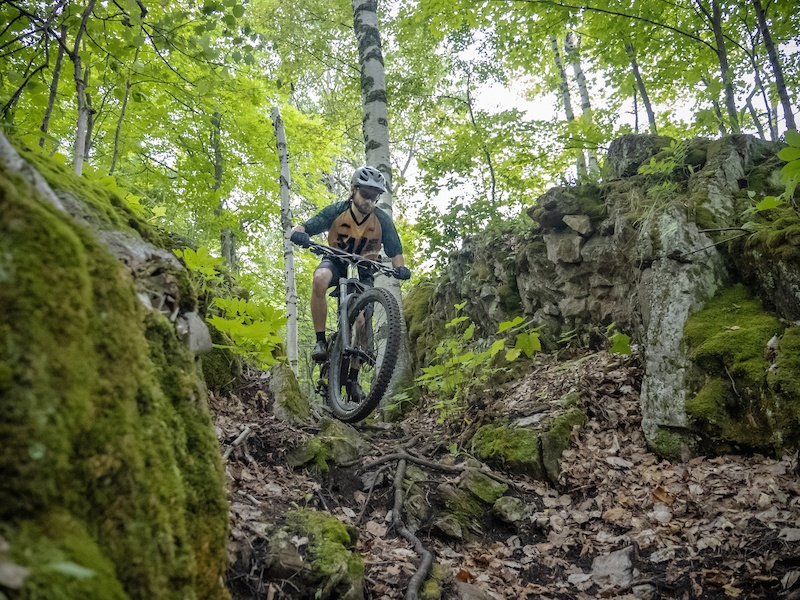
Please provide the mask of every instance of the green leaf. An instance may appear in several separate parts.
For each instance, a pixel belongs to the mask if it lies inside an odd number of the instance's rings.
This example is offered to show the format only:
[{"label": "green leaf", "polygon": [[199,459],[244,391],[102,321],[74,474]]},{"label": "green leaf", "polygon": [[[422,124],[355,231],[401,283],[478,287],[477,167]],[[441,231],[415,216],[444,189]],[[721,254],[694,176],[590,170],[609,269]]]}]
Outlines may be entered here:
[{"label": "green leaf", "polygon": [[474,323],[471,323],[464,332],[463,334],[463,338],[464,340],[468,340],[472,339],[473,335],[474,335],[475,327]]},{"label": "green leaf", "polygon": [[510,321],[505,321],[500,323],[497,333],[501,333],[518,325],[522,323],[525,319],[521,315]]},{"label": "green leaf", "polygon": [[235,18],[241,18],[244,14],[245,13],[245,9],[243,5],[238,5],[234,6],[232,12]]},{"label": "green leaf", "polygon": [[467,301],[464,301],[464,302],[457,304],[454,305],[454,306],[458,312],[459,311],[465,307],[467,303]]},{"label": "green leaf", "polygon": [[785,139],[787,144],[793,147],[800,147],[800,133],[796,130],[788,130],[785,135]]},{"label": "green leaf", "polygon": [[493,357],[502,350],[505,346],[505,339],[501,339],[495,341],[491,346],[488,351],[489,355]]},{"label": "green leaf", "polygon": [[788,162],[800,159],[800,147],[786,147],[779,151],[777,155],[781,160]]},{"label": "green leaf", "polygon": [[535,353],[541,351],[541,343],[538,332],[533,331],[525,333],[521,333],[516,336],[515,347],[525,353],[528,358],[532,358]]},{"label": "green leaf", "polygon": [[507,351],[505,358],[507,362],[513,362],[518,358],[522,351],[518,348],[512,348]]},{"label": "green leaf", "polygon": [[608,352],[615,353],[619,353],[629,355],[632,353],[630,346],[630,338],[628,335],[618,332],[608,338],[612,345]]},{"label": "green leaf", "polygon": [[784,201],[780,197],[768,196],[762,200],[754,205],[753,209],[757,212],[763,211],[775,208],[784,204]]}]

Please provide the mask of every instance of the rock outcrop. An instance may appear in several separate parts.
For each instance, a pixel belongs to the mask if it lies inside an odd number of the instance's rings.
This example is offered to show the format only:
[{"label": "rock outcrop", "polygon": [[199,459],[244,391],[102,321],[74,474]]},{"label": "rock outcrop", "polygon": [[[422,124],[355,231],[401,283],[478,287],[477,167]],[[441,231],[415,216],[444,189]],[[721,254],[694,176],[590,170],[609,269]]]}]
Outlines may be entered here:
[{"label": "rock outcrop", "polygon": [[[476,334],[491,338],[500,323],[522,314],[541,326],[539,331],[544,349],[553,349],[566,342],[602,348],[609,325],[630,335],[643,359],[645,372],[641,398],[644,430],[650,444],[663,454],[676,457],[702,447],[777,452],[798,446],[800,428],[799,383],[790,373],[788,347],[793,347],[800,310],[800,214],[786,206],[759,213],[745,212],[752,202],[747,192],[763,195],[780,193],[779,171],[783,163],[775,155],[781,146],[746,136],[732,136],[713,141],[702,139],[680,142],[653,136],[626,136],[611,144],[607,169],[611,177],[603,184],[551,188],[528,210],[529,226],[502,233],[472,237],[451,259],[442,278],[434,284],[414,291],[406,300],[409,334],[419,364],[428,364],[456,303],[468,301],[462,312],[476,325]],[[699,365],[683,330],[687,320],[715,296],[738,282],[747,286],[763,310],[776,316],[774,331],[767,337],[748,340],[763,355],[772,336],[776,336],[775,355],[747,385],[759,387],[744,401],[730,402],[729,418],[762,423],[758,444],[729,438],[702,413],[687,411],[709,375],[708,365]],[[737,390],[746,383],[731,372],[724,395],[738,398]],[[723,357],[714,368],[723,372],[732,368],[733,361]],[[783,419],[770,418],[779,404]],[[779,390],[770,382],[782,377]]]},{"label": "rock outcrop", "polygon": [[209,414],[198,353],[209,346],[208,331],[195,313],[198,304],[186,272],[168,249],[165,237],[133,216],[114,194],[77,176],[40,154],[14,148],[0,135],[0,411],[0,571],[17,575],[1,582],[10,598],[225,599],[228,595],[221,580],[225,572],[228,514],[219,449]]}]

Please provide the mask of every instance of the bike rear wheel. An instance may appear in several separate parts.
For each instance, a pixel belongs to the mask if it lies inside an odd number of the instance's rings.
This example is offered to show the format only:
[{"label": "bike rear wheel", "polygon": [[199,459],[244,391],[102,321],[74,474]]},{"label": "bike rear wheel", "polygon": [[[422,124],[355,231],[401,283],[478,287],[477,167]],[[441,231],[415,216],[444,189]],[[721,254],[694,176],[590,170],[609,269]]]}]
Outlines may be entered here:
[{"label": "bike rear wheel", "polygon": [[[328,402],[336,417],[345,422],[355,422],[365,419],[380,403],[390,383],[396,364],[403,330],[401,313],[396,300],[389,291],[381,288],[371,288],[356,298],[348,313],[351,350],[346,350],[342,334],[338,335],[330,354]],[[356,393],[353,383],[357,383],[362,395]],[[357,374],[356,379],[351,378],[351,374]]]}]

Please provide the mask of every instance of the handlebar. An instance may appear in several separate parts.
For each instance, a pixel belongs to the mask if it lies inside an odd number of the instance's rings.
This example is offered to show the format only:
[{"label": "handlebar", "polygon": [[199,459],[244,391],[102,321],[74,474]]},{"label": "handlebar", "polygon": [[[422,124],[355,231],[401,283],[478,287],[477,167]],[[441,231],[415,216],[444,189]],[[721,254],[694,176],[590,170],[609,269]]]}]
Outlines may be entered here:
[{"label": "handlebar", "polygon": [[384,265],[383,263],[371,260],[359,255],[347,252],[337,248],[312,242],[307,247],[311,252],[320,256],[325,256],[338,259],[360,267],[365,267],[373,272],[379,272],[390,277],[396,277],[396,272],[394,268]]}]

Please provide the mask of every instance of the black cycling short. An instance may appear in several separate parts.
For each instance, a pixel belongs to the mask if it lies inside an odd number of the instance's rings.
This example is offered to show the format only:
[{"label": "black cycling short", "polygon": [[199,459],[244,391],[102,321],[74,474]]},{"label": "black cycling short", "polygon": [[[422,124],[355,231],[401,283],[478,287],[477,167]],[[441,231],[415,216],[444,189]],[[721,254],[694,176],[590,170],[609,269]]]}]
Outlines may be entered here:
[{"label": "black cycling short", "polygon": [[[329,257],[324,257],[316,269],[325,268],[329,270],[334,274],[328,287],[337,287],[340,278],[347,278],[347,263],[337,259]],[[359,279],[366,284],[373,285],[373,276],[367,268],[362,267],[358,267]]]}]

